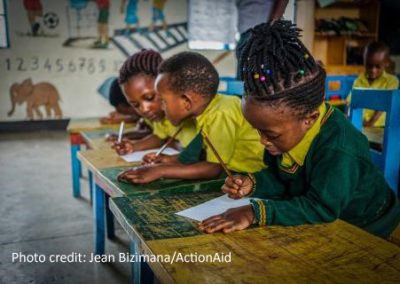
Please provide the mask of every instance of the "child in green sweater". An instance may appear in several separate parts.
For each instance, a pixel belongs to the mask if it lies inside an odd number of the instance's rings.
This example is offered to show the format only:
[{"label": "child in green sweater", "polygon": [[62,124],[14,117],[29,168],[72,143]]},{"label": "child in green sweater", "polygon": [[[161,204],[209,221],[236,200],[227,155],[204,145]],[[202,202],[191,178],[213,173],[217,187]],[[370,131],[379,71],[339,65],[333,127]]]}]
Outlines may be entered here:
[{"label": "child in green sweater", "polygon": [[245,117],[260,134],[262,143],[265,147],[264,160],[267,168],[254,174],[253,178],[243,175],[227,178],[222,190],[233,198],[251,196],[261,198],[251,200],[251,205],[231,209],[223,214],[211,217],[201,223],[199,227],[209,234],[218,231],[228,232],[245,229],[254,223],[260,226],[277,225],[287,226],[331,222],[339,218],[381,237],[389,237],[400,223],[400,206],[398,200],[375,165],[371,161],[367,139],[345,118],[341,112],[324,103],[324,93],[325,71],[319,66],[299,39],[299,30],[289,21],[278,21],[256,26],[244,49],[240,62],[246,95],[242,98],[242,109]]}]

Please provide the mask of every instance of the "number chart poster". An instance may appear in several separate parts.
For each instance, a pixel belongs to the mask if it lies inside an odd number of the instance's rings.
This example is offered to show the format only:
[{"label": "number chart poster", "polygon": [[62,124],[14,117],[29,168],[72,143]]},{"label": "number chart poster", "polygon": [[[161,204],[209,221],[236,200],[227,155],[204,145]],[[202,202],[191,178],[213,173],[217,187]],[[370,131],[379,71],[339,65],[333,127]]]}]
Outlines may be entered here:
[{"label": "number chart poster", "polygon": [[129,55],[143,48],[151,48],[160,51],[164,58],[187,49],[187,4],[185,0],[52,0],[6,0],[7,28],[10,41],[9,48],[0,49],[0,121],[51,119],[78,117],[89,117],[106,115],[112,108],[108,103],[107,98],[98,91],[107,79],[117,76],[120,66]]}]

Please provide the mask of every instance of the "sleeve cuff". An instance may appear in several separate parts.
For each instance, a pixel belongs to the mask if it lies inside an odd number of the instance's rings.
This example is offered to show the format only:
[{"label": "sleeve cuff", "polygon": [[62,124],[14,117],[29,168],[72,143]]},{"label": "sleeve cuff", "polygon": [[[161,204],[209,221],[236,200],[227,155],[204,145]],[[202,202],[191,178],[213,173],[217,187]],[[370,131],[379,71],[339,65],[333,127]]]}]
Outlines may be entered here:
[{"label": "sleeve cuff", "polygon": [[255,223],[259,225],[257,226],[263,226],[267,225],[267,214],[266,201],[265,201],[258,199],[251,199],[250,201],[254,212],[255,214]]}]

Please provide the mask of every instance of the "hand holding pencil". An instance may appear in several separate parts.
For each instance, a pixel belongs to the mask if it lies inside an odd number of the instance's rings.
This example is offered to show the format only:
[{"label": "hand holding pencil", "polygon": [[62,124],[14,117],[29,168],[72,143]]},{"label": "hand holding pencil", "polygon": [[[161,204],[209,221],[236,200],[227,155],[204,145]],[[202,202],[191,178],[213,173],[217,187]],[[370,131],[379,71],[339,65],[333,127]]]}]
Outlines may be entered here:
[{"label": "hand holding pencil", "polygon": [[242,175],[232,175],[231,171],[228,168],[225,163],[220,156],[207,135],[204,131],[201,131],[203,137],[205,141],[211,149],[223,168],[228,177],[226,179],[224,184],[221,189],[224,193],[227,193],[229,197],[235,199],[239,199],[251,193],[255,184],[254,178],[250,175],[246,176]]},{"label": "hand holding pencil", "polygon": [[178,128],[178,129],[158,151],[147,154],[143,157],[143,160],[142,165],[148,165],[160,163],[166,163],[171,162],[175,159],[172,157],[167,155],[163,155],[162,153],[176,138],[178,134],[182,131],[183,127],[184,126],[182,126]]}]

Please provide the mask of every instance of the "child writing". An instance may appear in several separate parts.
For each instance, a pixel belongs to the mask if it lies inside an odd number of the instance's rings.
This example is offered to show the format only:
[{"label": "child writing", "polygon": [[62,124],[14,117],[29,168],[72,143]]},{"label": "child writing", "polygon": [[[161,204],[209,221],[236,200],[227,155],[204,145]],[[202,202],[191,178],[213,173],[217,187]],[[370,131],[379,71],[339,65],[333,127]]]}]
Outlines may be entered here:
[{"label": "child writing", "polygon": [[247,176],[235,176],[226,180],[221,190],[233,198],[251,196],[261,198],[251,200],[251,205],[231,209],[222,214],[208,218],[199,225],[207,234],[219,231],[228,232],[245,229],[254,223],[260,226],[277,225],[288,226],[331,222],[339,218],[381,237],[388,237],[400,222],[400,203],[382,175],[372,162],[367,140],[344,116],[341,112],[324,103],[324,93],[325,71],[319,66],[299,39],[299,30],[289,21],[278,21],[271,24],[261,24],[252,29],[252,35],[246,45],[240,61],[246,96],[242,100],[242,107],[244,115],[251,125],[259,131],[262,143],[265,147],[264,160],[268,168],[253,174],[254,182]]},{"label": "child writing", "polygon": [[200,159],[187,163],[177,158],[173,163],[166,164],[162,163],[125,172],[124,178],[135,183],[147,183],[160,178],[201,179],[209,179],[218,177],[223,169],[211,148],[203,140],[202,133],[206,133],[229,170],[236,172],[256,172],[264,167],[262,160],[263,147],[260,143],[258,133],[244,118],[240,108],[240,99],[232,96],[225,96],[216,94],[219,82],[219,76],[213,65],[203,56],[197,53],[189,52],[183,52],[169,58],[160,65],[156,83],[156,90],[160,94],[167,117],[173,125],[179,125],[184,122],[194,121],[198,134],[191,144],[196,144],[199,148],[204,150],[206,156],[205,160]]},{"label": "child writing", "polygon": [[[372,42],[365,47],[364,54],[364,58],[365,72],[360,75],[355,81],[352,88],[360,88],[383,89],[389,90],[390,89],[398,89],[399,85],[399,82],[396,76],[386,73],[385,69],[388,68],[390,51],[388,46],[381,42]],[[372,110],[366,109],[363,112],[363,125],[369,127],[385,127],[385,114],[386,113]]]},{"label": "child writing", "polygon": [[[168,137],[172,137],[179,128],[174,126],[165,118],[165,114],[161,107],[161,102],[159,96],[155,91],[154,86],[155,79],[157,75],[157,68],[162,61],[162,57],[158,52],[151,50],[143,50],[134,54],[128,58],[120,69],[119,82],[122,86],[125,96],[129,104],[134,107],[138,114],[148,121],[153,130],[153,134],[135,142],[125,139],[120,143],[115,142],[113,146],[116,150],[118,154],[122,155],[136,151],[157,148],[163,145]],[[185,147],[190,143],[196,134],[194,126],[186,122],[176,139]]]}]

